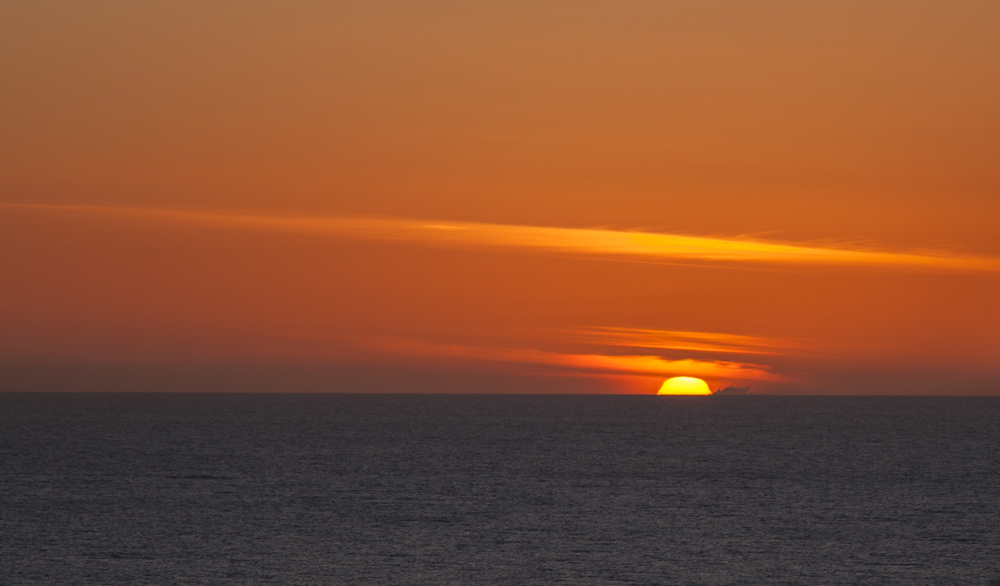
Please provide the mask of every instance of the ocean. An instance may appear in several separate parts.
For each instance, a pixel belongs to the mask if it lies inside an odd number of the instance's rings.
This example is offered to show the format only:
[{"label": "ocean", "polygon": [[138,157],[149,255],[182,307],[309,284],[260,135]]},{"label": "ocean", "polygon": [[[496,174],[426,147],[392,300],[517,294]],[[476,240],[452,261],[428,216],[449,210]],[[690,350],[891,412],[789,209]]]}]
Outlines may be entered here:
[{"label": "ocean", "polygon": [[1000,579],[1000,398],[836,397],[718,397],[455,395],[0,394],[0,584],[352,584],[877,585],[989,585]]}]

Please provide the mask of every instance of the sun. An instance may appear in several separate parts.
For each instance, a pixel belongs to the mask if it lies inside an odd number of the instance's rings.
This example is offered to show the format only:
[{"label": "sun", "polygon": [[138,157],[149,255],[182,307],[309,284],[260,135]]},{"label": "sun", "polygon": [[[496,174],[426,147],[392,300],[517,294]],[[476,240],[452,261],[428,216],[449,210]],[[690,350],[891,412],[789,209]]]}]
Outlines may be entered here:
[{"label": "sun", "polygon": [[660,395],[712,395],[711,390],[705,381],[698,378],[681,376],[668,379],[662,385],[657,394]]}]

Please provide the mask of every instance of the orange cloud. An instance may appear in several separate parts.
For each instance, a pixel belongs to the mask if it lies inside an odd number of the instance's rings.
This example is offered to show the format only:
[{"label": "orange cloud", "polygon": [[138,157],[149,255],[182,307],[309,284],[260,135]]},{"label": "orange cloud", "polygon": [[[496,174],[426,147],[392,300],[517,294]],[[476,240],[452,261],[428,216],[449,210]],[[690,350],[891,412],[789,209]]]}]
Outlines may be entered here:
[{"label": "orange cloud", "polygon": [[661,375],[666,376],[685,375],[718,379],[741,379],[767,381],[785,380],[785,377],[772,372],[765,366],[736,362],[690,359],[668,360],[657,356],[582,354],[552,352],[526,348],[505,348],[443,344],[400,338],[381,338],[371,344],[371,349],[382,352],[411,355],[453,358],[472,360],[541,365],[582,372],[600,374],[643,375]]},{"label": "orange cloud", "polygon": [[690,351],[713,353],[771,355],[782,355],[805,349],[807,345],[803,341],[706,332],[667,331],[663,330],[607,327],[593,327],[576,330],[576,334],[586,340],[612,346]]},{"label": "orange cloud", "polygon": [[904,252],[885,252],[775,243],[743,238],[715,238],[631,231],[547,227],[461,222],[447,222],[404,219],[325,216],[314,217],[207,212],[184,210],[86,206],[7,204],[0,207],[81,214],[108,218],[154,220],[210,227],[326,235],[359,239],[408,242],[445,246],[505,249],[528,249],[559,253],[595,255],[669,261],[740,262],[813,265],[891,266],[939,270],[1000,271],[1000,258]]}]

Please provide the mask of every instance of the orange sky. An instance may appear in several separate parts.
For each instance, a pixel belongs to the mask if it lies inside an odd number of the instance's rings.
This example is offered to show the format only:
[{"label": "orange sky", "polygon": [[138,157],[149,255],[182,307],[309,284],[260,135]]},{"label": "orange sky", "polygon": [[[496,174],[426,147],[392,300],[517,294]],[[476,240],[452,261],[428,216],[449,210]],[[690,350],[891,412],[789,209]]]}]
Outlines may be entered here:
[{"label": "orange sky", "polygon": [[772,393],[999,394],[1000,385],[1000,98],[1000,4],[990,0],[957,3],[919,1],[429,2],[151,2],[41,0],[0,3],[0,386],[6,390],[224,390],[406,392],[655,392],[667,376],[702,376],[713,388],[733,384]]}]

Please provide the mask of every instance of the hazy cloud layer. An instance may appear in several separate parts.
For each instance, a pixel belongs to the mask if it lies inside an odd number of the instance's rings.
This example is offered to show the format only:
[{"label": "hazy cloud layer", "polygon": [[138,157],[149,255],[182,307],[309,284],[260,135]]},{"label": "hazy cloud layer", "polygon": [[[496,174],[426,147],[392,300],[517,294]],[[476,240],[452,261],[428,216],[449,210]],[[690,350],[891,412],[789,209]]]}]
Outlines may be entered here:
[{"label": "hazy cloud layer", "polygon": [[526,348],[508,348],[436,343],[427,341],[401,338],[384,338],[369,343],[371,348],[380,352],[422,356],[551,366],[558,369],[595,373],[633,375],[654,375],[669,376],[684,375],[726,380],[742,380],[779,381],[787,379],[770,371],[766,366],[738,362],[694,359],[669,360],[657,356],[641,355],[585,354],[555,352]]},{"label": "hazy cloud layer", "polygon": [[71,213],[111,219],[143,219],[220,228],[242,229],[325,235],[356,239],[406,242],[442,246],[515,250],[519,249],[571,254],[668,261],[901,267],[921,269],[1000,272],[1000,258],[912,252],[888,252],[817,246],[785,244],[740,238],[717,238],[633,231],[569,228],[368,217],[271,215],[239,213],[221,213],[189,210],[53,205],[0,204],[4,207],[63,213]]}]

